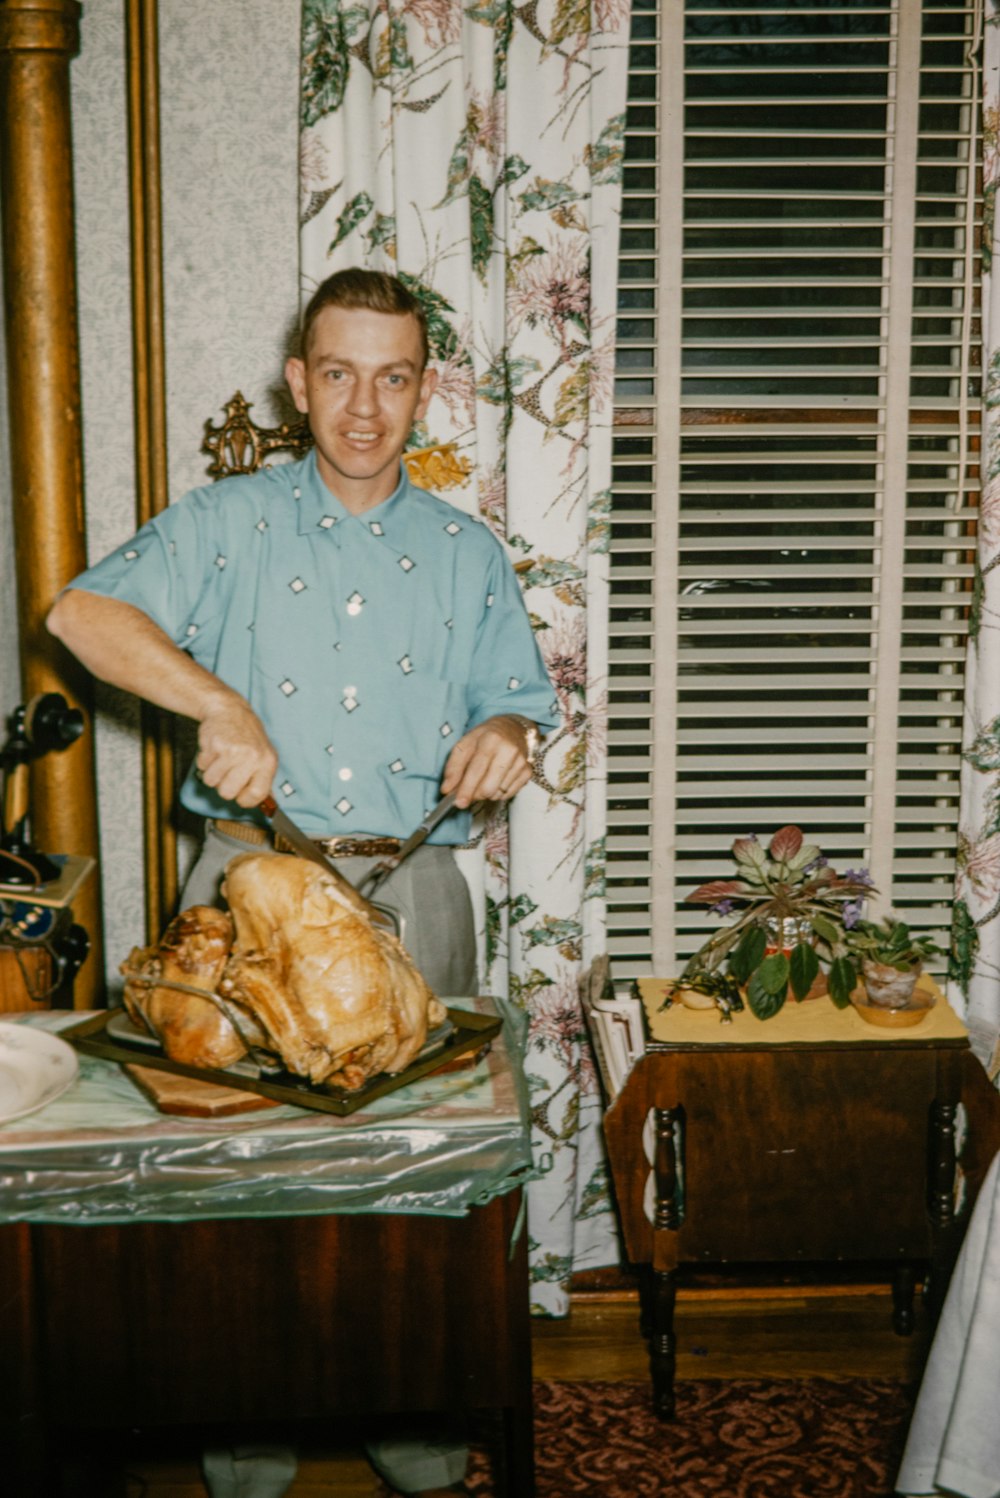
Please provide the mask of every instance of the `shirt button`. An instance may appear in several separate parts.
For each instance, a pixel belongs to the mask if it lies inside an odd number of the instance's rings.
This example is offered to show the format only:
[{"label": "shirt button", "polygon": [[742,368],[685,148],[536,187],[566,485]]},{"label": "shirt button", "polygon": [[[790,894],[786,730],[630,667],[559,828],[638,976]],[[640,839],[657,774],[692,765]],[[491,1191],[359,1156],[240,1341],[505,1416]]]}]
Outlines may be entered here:
[{"label": "shirt button", "polygon": [[353,776],[353,771],[349,768],[345,767],[338,770],[338,778],[342,781],[347,781],[351,780]]}]

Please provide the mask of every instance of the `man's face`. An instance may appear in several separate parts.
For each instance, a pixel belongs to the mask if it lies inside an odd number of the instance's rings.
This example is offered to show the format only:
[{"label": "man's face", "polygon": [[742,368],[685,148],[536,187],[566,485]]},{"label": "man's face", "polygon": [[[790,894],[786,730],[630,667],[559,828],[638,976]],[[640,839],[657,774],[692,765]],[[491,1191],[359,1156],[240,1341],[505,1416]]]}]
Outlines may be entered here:
[{"label": "man's face", "polygon": [[305,358],[289,358],[285,372],[297,409],[308,415],[316,446],[319,471],[326,484],[353,514],[371,508],[390,496],[399,481],[399,459],[414,421],[423,416],[437,382],[436,372],[421,369],[423,347],[419,326],[413,316],[327,306],[315,317]]}]

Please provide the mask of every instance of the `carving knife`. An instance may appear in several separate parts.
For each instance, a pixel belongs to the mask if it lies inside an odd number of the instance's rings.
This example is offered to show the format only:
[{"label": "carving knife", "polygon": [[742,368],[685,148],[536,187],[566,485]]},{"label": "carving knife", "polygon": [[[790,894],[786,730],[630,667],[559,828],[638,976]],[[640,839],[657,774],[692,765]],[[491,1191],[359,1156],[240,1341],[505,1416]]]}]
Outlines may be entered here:
[{"label": "carving knife", "polygon": [[344,876],[333,861],[324,854],[318,845],[309,838],[276,803],[272,796],[268,796],[259,805],[259,809],[272,825],[273,829],[288,841],[300,855],[315,862],[331,876],[348,899],[363,910],[367,916],[378,924],[385,924],[385,916],[367,901]]},{"label": "carving knife", "polygon": [[428,835],[453,808],[457,791],[453,791],[440,799],[415,830],[401,845],[398,852],[373,867],[357,888],[367,896],[373,894],[405,858],[424,842]]},{"label": "carving knife", "polygon": [[277,833],[281,835],[303,856],[317,863],[336,880],[338,886],[363,907],[370,918],[384,924],[385,916],[368,902],[367,896],[373,893],[405,858],[424,842],[428,835],[453,808],[457,791],[452,791],[440,800],[419,825],[401,845],[397,853],[372,868],[356,890],[336,866],[306,834],[277,805],[273,797],[268,796],[260,803],[259,808]]}]

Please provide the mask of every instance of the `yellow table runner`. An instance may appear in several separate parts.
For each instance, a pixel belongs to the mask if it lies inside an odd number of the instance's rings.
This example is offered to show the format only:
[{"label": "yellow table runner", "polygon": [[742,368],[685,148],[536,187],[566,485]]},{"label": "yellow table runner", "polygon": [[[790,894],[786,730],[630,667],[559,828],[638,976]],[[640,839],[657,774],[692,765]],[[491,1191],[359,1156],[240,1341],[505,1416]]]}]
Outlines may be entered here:
[{"label": "yellow table runner", "polygon": [[959,1040],[968,1037],[966,1028],[932,979],[923,974],[917,983],[920,990],[934,996],[934,1005],[917,1024],[897,1028],[871,1024],[862,1018],[853,1005],[838,1010],[827,995],[801,1002],[789,999],[777,1015],[765,1021],[758,1020],[747,1008],[733,1015],[731,1023],[722,1022],[718,1009],[692,1010],[675,1001],[669,1009],[660,1009],[669,986],[668,980],[649,978],[637,980],[639,991],[645,1010],[650,1037],[656,1042],[681,1045],[698,1044],[716,1045],[757,1043],[778,1045],[865,1042],[887,1043],[918,1041]]}]

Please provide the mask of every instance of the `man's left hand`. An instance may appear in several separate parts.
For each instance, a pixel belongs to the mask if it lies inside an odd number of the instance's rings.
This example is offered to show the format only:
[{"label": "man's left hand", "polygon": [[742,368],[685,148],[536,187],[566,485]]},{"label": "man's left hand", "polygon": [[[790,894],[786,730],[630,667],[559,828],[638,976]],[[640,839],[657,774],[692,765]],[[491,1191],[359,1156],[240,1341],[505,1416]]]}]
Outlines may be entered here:
[{"label": "man's left hand", "polygon": [[531,779],[531,766],[528,756],[529,739],[523,722],[518,717],[501,715],[489,719],[471,730],[460,739],[449,756],[441,784],[442,795],[456,790],[456,806],[464,808],[479,800],[501,801],[510,799]]}]

